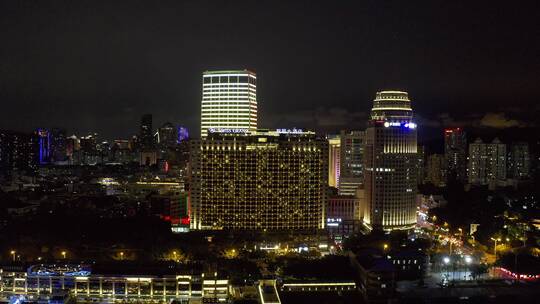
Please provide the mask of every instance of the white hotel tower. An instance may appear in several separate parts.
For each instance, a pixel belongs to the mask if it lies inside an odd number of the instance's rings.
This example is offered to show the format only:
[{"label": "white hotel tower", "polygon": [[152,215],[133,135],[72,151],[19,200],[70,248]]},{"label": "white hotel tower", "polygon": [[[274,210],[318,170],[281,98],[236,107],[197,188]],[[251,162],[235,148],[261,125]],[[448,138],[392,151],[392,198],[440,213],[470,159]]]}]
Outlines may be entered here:
[{"label": "white hotel tower", "polygon": [[233,129],[237,132],[254,132],[257,128],[257,110],[256,87],[256,73],[246,70],[228,70],[224,71],[207,71],[203,73],[202,105],[201,110],[201,137],[206,138],[209,129],[223,130],[224,129]]},{"label": "white hotel tower", "polygon": [[364,222],[373,229],[391,230],[402,229],[413,229],[417,221],[416,211],[417,173],[415,168],[417,155],[417,136],[416,125],[413,121],[413,113],[407,92],[397,91],[381,91],[376,94],[368,127],[366,131],[366,140],[364,164],[365,168],[364,176],[365,188]]}]

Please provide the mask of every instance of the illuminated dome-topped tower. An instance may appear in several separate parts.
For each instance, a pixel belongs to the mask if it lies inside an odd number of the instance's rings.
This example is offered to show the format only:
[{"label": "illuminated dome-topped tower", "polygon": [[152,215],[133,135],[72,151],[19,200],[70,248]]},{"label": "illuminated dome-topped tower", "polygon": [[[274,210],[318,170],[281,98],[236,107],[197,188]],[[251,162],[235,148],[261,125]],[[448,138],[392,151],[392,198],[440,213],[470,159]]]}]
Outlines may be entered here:
[{"label": "illuminated dome-topped tower", "polygon": [[416,223],[416,200],[417,184],[416,180],[417,138],[416,125],[413,120],[413,114],[409,97],[407,92],[397,91],[381,91],[376,94],[368,127],[366,131],[366,145],[364,162],[365,168],[365,202],[363,211],[364,221],[368,226],[374,229],[390,230],[403,229],[413,229]]},{"label": "illuminated dome-topped tower", "polygon": [[407,92],[399,91],[382,91],[377,93],[373,103],[373,107],[371,113],[371,120],[398,119],[411,120],[413,115],[411,106],[411,102]]}]

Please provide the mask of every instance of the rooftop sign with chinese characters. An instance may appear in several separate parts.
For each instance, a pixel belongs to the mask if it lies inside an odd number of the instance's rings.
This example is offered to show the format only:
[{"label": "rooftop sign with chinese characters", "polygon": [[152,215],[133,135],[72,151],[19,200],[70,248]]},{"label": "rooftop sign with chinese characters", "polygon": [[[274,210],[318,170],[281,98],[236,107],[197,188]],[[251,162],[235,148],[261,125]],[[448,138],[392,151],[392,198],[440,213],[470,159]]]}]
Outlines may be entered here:
[{"label": "rooftop sign with chinese characters", "polygon": [[276,132],[280,134],[302,134],[305,132],[301,129],[298,129],[295,128],[291,129],[276,129]]}]

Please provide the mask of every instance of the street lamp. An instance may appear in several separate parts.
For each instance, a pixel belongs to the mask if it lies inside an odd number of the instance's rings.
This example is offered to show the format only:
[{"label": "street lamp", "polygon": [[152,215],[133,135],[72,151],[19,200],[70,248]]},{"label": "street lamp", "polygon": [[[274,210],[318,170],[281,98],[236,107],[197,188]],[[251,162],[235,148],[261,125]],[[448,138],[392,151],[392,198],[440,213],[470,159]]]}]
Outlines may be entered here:
[{"label": "street lamp", "polygon": [[444,257],[443,260],[444,264],[448,265],[450,262],[450,258],[448,257]]},{"label": "street lamp", "polygon": [[446,277],[449,281],[449,268],[448,266],[451,261],[451,259],[447,256],[446,256],[443,258],[443,262],[445,266],[444,268],[446,269]]},{"label": "street lamp", "polygon": [[64,260],[65,259],[66,259],[67,252],[66,251],[62,251],[61,254]]},{"label": "street lamp", "polygon": [[473,260],[471,256],[467,255],[464,258],[464,259],[466,266],[466,270],[465,279],[467,279],[467,273],[469,273],[469,277],[471,276],[470,271],[470,265],[472,264]]},{"label": "street lamp", "polygon": [[173,251],[174,261],[177,262],[178,262],[177,257],[177,252],[175,251]]},{"label": "street lamp", "polygon": [[123,260],[124,256],[124,252],[120,252],[120,259]]},{"label": "street lamp", "polygon": [[11,250],[10,253],[12,255],[13,261],[14,263],[16,259],[16,251],[15,250]]},{"label": "street lamp", "polygon": [[497,257],[497,242],[500,242],[501,240],[500,238],[494,239],[496,238],[492,238],[490,239],[494,241],[494,250],[495,260]]},{"label": "street lamp", "polygon": [[385,252],[388,248],[389,246],[389,245],[385,243],[384,245],[383,243],[383,248]]}]

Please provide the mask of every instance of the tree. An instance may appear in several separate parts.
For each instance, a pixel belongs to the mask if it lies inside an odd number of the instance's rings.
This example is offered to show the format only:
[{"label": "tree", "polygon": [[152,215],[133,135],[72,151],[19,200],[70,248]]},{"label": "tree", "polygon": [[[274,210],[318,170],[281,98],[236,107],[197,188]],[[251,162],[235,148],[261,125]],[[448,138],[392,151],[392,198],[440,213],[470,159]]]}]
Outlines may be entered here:
[{"label": "tree", "polygon": [[479,278],[479,277],[488,272],[488,266],[485,264],[477,264],[479,265],[474,265],[471,270],[471,276],[475,279]]}]

